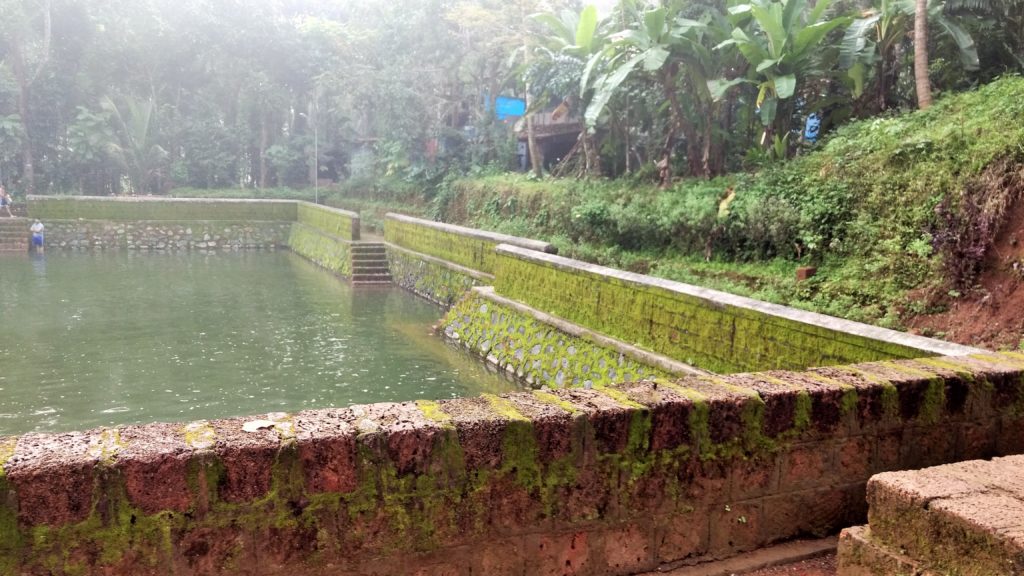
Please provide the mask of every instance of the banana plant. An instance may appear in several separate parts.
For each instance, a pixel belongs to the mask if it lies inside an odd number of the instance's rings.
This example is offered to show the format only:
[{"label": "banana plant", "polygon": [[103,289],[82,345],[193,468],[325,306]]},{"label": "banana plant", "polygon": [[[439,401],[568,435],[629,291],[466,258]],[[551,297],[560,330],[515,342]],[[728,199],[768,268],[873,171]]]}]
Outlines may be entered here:
[{"label": "banana plant", "polygon": [[612,99],[623,91],[622,86],[629,78],[637,78],[658,90],[664,98],[670,117],[661,152],[662,185],[667,186],[671,180],[670,167],[677,135],[685,136],[689,169],[692,175],[711,176],[720,162],[713,161],[714,117],[713,104],[706,79],[718,74],[725,61],[711,50],[712,42],[723,38],[713,16],[707,13],[704,22],[682,16],[684,6],[678,1],[647,9],[627,0],[620,5],[625,26],[621,31],[610,35],[608,47],[592,57],[585,68],[580,86],[581,94],[591,90],[593,95],[585,112],[586,125],[592,129],[597,126]]},{"label": "banana plant", "polygon": [[[593,89],[593,98],[585,113],[585,119],[588,126],[592,128],[596,125],[603,111],[624,82],[636,72],[658,73],[663,71],[672,54],[694,41],[693,35],[704,29],[706,24],[676,15],[673,9],[664,6],[642,11],[632,2],[622,2],[630,23],[627,28],[610,36],[610,43],[606,49],[593,55],[586,65],[580,84],[581,94]],[[674,92],[674,88],[665,84],[664,88]]]},{"label": "banana plant", "polygon": [[730,88],[749,82],[757,86],[756,106],[763,125],[769,128],[775,122],[780,101],[792,98],[804,77],[821,73],[816,64],[816,59],[828,34],[835,29],[848,25],[852,19],[847,17],[827,18],[826,13],[833,0],[820,0],[808,9],[808,0],[753,0],[749,3],[730,6],[728,11],[733,28],[730,38],[720,43],[715,49],[735,48],[749,64],[750,75],[741,78],[711,80],[708,87],[716,99],[721,99]]}]

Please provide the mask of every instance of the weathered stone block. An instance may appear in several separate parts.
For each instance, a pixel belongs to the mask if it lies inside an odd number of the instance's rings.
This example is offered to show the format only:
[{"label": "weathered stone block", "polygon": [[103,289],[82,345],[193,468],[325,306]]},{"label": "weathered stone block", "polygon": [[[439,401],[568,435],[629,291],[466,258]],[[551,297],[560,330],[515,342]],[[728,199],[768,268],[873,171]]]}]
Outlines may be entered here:
[{"label": "weathered stone block", "polygon": [[779,485],[781,491],[787,491],[826,484],[834,477],[833,455],[831,450],[826,446],[818,444],[808,444],[793,447],[781,456],[782,461]]},{"label": "weathered stone block", "polygon": [[602,547],[605,568],[600,572],[607,574],[619,574],[626,575],[654,569],[658,564],[655,552],[654,537],[655,527],[648,523],[642,524],[633,524],[601,533]]},{"label": "weathered stone block", "polygon": [[308,411],[297,414],[294,418],[299,455],[305,479],[305,488],[310,495],[328,492],[347,493],[354,490],[358,482],[355,428],[336,411]]},{"label": "weathered stone block", "polygon": [[710,536],[709,553],[716,557],[726,557],[741,552],[755,549],[763,545],[765,540],[762,534],[764,520],[762,503],[758,500],[738,503],[716,505],[709,510]]},{"label": "weathered stone block", "polygon": [[710,525],[708,511],[704,509],[697,509],[689,511],[681,511],[675,514],[657,518],[654,524],[660,528],[660,534],[658,542],[658,562],[663,563],[669,563],[688,558],[702,556],[708,552],[710,541]]},{"label": "weathered stone block", "polygon": [[97,479],[96,470],[99,458],[97,454],[90,454],[89,447],[100,435],[99,431],[85,433],[78,432],[54,435],[28,434],[19,438],[14,453],[3,466],[7,479],[17,494],[19,520],[27,525],[47,525],[56,526],[80,522],[86,519],[92,511]]},{"label": "weathered stone block", "polygon": [[206,497],[193,494],[190,488],[190,473],[196,472],[192,467],[193,449],[186,442],[180,426],[172,424],[156,424],[145,426],[130,426],[119,430],[120,446],[115,456],[117,467],[121,470],[128,498],[132,505],[151,515],[164,510],[184,512],[192,508],[196,497]]},{"label": "weathered stone block", "polygon": [[586,530],[564,534],[536,535],[526,537],[526,546],[528,553],[526,564],[526,574],[542,576],[570,576],[580,574],[590,574],[595,568],[590,549],[590,535]]}]

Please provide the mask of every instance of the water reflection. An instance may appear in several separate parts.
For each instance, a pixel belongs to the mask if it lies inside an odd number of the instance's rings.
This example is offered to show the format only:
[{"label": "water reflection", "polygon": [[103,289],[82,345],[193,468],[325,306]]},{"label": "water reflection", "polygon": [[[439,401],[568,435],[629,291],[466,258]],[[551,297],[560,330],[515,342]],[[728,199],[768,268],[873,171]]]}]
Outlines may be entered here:
[{"label": "water reflection", "polygon": [[180,421],[371,402],[446,398],[513,389],[514,384],[488,373],[478,361],[444,344],[428,330],[441,314],[438,308],[397,289],[355,289],[291,253],[219,254],[52,253],[40,258],[0,258],[0,435],[152,421]]}]

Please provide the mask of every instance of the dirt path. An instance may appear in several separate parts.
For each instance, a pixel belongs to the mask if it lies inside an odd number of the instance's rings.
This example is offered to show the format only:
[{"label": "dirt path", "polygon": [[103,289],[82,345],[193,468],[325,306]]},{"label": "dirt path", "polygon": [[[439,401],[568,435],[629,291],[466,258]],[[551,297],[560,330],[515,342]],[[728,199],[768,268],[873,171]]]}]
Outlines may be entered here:
[{"label": "dirt path", "polygon": [[835,554],[831,554],[821,557],[763,569],[752,572],[745,573],[744,576],[835,576],[837,572]]}]

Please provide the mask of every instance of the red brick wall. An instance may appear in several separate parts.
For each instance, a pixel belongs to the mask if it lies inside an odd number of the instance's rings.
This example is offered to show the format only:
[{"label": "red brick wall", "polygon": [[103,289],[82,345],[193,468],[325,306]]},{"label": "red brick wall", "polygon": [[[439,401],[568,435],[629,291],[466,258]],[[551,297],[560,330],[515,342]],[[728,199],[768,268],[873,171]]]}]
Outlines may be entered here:
[{"label": "red brick wall", "polygon": [[827,534],[865,519],[864,484],[872,473],[1024,451],[1024,355],[996,354],[966,358],[872,363],[846,367],[634,384],[602,391],[568,390],[425,403],[385,404],[272,416],[275,427],[245,433],[246,418],[190,426],[163,424],[0,440],[0,574],[517,574],[629,574],[686,559],[727,556],[795,536]]}]

